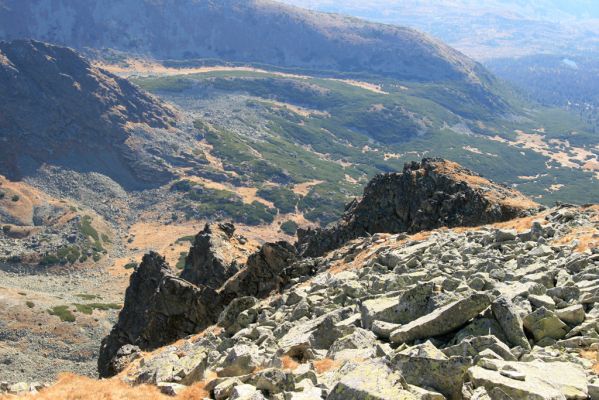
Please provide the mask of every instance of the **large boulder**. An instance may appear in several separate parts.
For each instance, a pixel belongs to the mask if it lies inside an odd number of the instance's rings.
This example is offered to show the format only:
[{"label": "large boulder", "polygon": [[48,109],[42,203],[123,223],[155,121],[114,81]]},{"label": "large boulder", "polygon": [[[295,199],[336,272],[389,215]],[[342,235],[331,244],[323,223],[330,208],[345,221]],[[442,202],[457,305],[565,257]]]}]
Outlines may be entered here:
[{"label": "large boulder", "polygon": [[543,307],[541,307],[525,317],[523,321],[524,328],[531,333],[536,341],[540,341],[545,338],[554,339],[558,340],[565,337],[569,330],[568,326],[561,320],[558,317],[554,312]]},{"label": "large boulder", "polygon": [[406,232],[411,233],[443,227],[473,226],[507,220],[528,214],[540,206],[518,192],[490,181],[456,163],[440,159],[423,159],[422,162],[413,162],[405,165],[403,172],[377,175],[366,187],[362,199],[351,203],[337,225],[331,228],[298,231],[298,248],[301,254],[308,256],[319,256],[355,238],[381,232],[392,233]]},{"label": "large boulder", "polygon": [[445,396],[450,399],[461,399],[461,392],[463,381],[468,369],[471,365],[472,359],[468,357],[458,356],[447,357],[436,349],[431,344],[427,344],[415,349],[408,349],[396,354],[392,361],[394,367],[408,383],[417,386],[430,388],[434,389]]},{"label": "large boulder", "polygon": [[184,269],[180,277],[197,285],[204,285],[216,289],[220,288],[226,281],[240,270],[240,266],[235,256],[236,250],[233,243],[235,227],[231,224],[227,223],[219,224],[206,224],[204,228],[195,238],[192,246],[187,257]]},{"label": "large boulder", "polygon": [[407,385],[404,387],[401,376],[382,361],[378,360],[373,360],[363,363],[348,363],[338,372],[342,377],[327,397],[327,400],[407,400],[416,399],[417,397],[408,391]]},{"label": "large boulder", "polygon": [[524,332],[523,327],[523,322],[515,305],[507,297],[501,296],[493,302],[491,308],[493,315],[501,327],[510,345],[515,346],[521,346],[523,349],[530,350],[530,345]]},{"label": "large boulder", "polygon": [[393,343],[408,343],[418,339],[423,339],[443,335],[449,333],[462,326],[485,310],[491,303],[489,296],[485,294],[477,293],[468,297],[449,304],[434,311],[409,323],[404,325],[392,332],[390,338]]}]

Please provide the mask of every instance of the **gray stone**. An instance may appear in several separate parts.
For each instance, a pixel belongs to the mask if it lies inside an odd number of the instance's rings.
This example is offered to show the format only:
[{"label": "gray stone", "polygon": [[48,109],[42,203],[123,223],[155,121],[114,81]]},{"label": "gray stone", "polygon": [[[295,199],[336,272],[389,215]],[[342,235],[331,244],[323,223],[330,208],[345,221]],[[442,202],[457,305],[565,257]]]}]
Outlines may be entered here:
[{"label": "gray stone", "polygon": [[260,354],[259,348],[254,345],[238,344],[233,347],[228,353],[217,371],[218,377],[231,377],[249,374],[250,373],[263,364],[264,360]]},{"label": "gray stone", "polygon": [[586,316],[584,308],[582,305],[575,305],[561,309],[554,311],[559,319],[568,324],[574,326],[578,325],[584,322]]},{"label": "gray stone", "polygon": [[456,400],[461,399],[461,390],[465,375],[472,362],[472,358],[456,356],[448,358],[443,355],[444,359],[432,352],[432,357],[430,351],[420,352],[416,355],[408,349],[395,355],[392,361],[393,366],[408,383],[422,387],[429,387],[437,391],[450,399]]},{"label": "gray stone", "polygon": [[511,301],[505,297],[500,297],[492,303],[491,308],[493,315],[501,327],[507,339],[512,346],[520,346],[525,349],[530,350],[530,346],[523,329],[523,322],[519,315],[515,305]]},{"label": "gray stone", "polygon": [[466,298],[447,305],[427,315],[400,327],[392,333],[390,338],[393,343],[408,343],[418,339],[429,338],[445,334],[454,330],[460,327],[479,314],[489,306],[491,302],[488,296],[484,294],[474,294]]},{"label": "gray stone", "polygon": [[[475,388],[484,387],[489,391],[498,388],[514,399],[550,400],[577,399],[586,399],[588,395],[586,376],[582,368],[575,364],[562,362],[554,362],[546,363],[537,361],[529,362],[507,362],[495,361],[500,364],[499,372],[475,366],[468,370],[469,379]],[[517,372],[520,379],[513,379],[515,375],[505,376],[507,371]],[[524,381],[520,378],[524,375]]]},{"label": "gray stone", "polygon": [[561,339],[565,337],[569,330],[566,324],[559,319],[556,314],[551,311],[541,307],[523,319],[524,328],[532,334],[537,342],[547,338],[556,339]]},{"label": "gray stone", "polygon": [[494,336],[479,336],[477,337],[467,338],[457,345],[445,348],[441,351],[447,356],[465,356],[474,357],[478,355],[483,351],[488,349],[492,351],[503,359],[509,361],[517,361],[510,351],[509,347],[499,340]]},{"label": "gray stone", "polygon": [[327,400],[415,400],[418,398],[414,394],[410,393],[402,383],[401,376],[386,365],[382,361],[373,360],[361,363],[348,363],[339,371],[340,379],[327,397]]},{"label": "gray stone", "polygon": [[360,308],[362,321],[362,327],[366,329],[370,329],[374,320],[377,320],[385,322],[394,323],[398,322],[399,318],[398,313],[398,296],[386,297],[367,300],[362,303]]}]

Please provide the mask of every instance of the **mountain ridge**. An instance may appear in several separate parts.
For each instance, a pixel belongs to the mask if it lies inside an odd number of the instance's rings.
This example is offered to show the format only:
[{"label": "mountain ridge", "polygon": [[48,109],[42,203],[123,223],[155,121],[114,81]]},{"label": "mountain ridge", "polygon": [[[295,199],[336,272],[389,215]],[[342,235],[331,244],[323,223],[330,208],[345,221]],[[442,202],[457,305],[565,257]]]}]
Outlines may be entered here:
[{"label": "mountain ridge", "polygon": [[[209,1],[152,2],[143,0],[120,2],[112,0],[99,3],[92,1],[83,3],[70,0],[59,0],[51,9],[47,1],[20,1],[6,0],[4,10],[0,10],[0,37],[5,39],[27,37],[71,46],[81,49],[85,47],[108,48],[145,54],[160,59],[220,58],[225,61],[255,62],[290,67],[312,67],[316,69],[346,72],[367,72],[426,81],[433,79],[463,80],[476,84],[487,83],[491,78],[480,65],[440,42],[412,29],[373,23],[337,15],[313,12],[267,0],[213,2]],[[420,59],[419,68],[414,68],[411,59]],[[165,27],[157,31],[158,18]],[[77,19],[68,19],[66,15],[77,15]],[[138,18],[130,18],[134,10]],[[114,23],[121,20],[127,24]]]}]

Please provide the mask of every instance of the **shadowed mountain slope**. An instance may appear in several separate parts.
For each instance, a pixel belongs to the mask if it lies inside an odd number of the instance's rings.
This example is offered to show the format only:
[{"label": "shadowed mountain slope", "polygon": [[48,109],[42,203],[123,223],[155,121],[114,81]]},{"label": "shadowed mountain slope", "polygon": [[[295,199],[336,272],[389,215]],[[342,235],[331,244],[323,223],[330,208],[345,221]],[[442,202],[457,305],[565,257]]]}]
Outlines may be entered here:
[{"label": "shadowed mountain slope", "polygon": [[17,179],[32,173],[43,164],[57,165],[80,172],[101,172],[127,187],[133,188],[166,181],[171,176],[162,160],[171,151],[164,144],[176,132],[173,126],[175,113],[150,95],[141,91],[127,81],[91,65],[73,50],[33,41],[0,42],[0,142],[0,173],[12,179]]},{"label": "shadowed mountain slope", "polygon": [[373,23],[337,15],[313,12],[267,0],[231,0],[219,1],[205,0],[161,1],[139,0],[93,0],[89,1],[63,0],[5,0],[0,3],[0,39],[30,38],[63,44],[79,48],[110,48],[128,52],[148,55],[161,59],[187,59],[200,58],[219,59],[224,61],[269,64],[274,66],[358,73],[371,73],[424,81],[457,80],[473,83],[487,82],[491,77],[480,65],[444,44],[412,29]]}]

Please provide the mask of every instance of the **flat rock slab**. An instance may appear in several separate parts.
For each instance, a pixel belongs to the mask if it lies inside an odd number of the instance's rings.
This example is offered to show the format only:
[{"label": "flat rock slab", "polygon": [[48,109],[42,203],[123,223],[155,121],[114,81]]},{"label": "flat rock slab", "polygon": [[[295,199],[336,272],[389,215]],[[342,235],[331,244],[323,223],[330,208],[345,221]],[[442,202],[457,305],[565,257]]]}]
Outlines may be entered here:
[{"label": "flat rock slab", "polygon": [[436,310],[405,325],[392,332],[390,339],[394,343],[409,343],[415,340],[429,338],[442,335],[450,332],[460,327],[478,315],[491,305],[491,301],[488,295],[477,293],[466,298],[449,304]]},{"label": "flat rock slab", "polygon": [[468,369],[472,364],[472,358],[456,356],[446,359],[442,359],[426,357],[413,357],[407,354],[398,353],[393,360],[394,366],[406,380],[410,384],[422,387],[432,388],[442,394],[447,398],[453,400],[460,400],[462,397],[462,385]]},{"label": "flat rock slab", "polygon": [[[483,387],[488,391],[498,388],[514,399],[545,400],[586,399],[588,395],[586,376],[584,370],[576,364],[565,362],[506,362],[496,361],[497,371],[483,368],[479,366],[473,367],[468,370],[468,376],[474,388]],[[502,372],[507,371],[516,372],[523,376],[525,380],[515,379]]]}]

